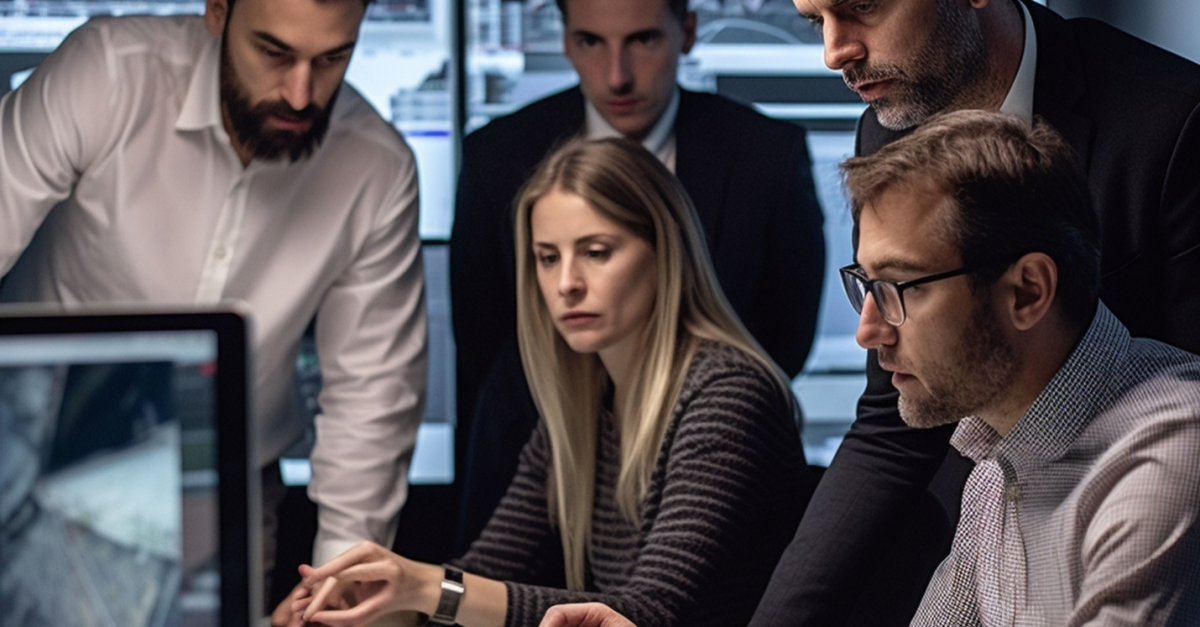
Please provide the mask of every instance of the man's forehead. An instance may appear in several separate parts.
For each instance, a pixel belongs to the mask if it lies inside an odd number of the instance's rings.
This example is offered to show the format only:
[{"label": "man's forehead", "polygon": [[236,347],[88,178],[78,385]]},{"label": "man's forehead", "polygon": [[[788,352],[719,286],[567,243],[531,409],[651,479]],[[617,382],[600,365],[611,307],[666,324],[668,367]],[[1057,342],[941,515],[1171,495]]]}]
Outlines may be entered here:
[{"label": "man's forehead", "polygon": [[946,193],[904,185],[889,187],[864,204],[858,219],[858,263],[867,268],[921,269],[941,265],[947,256],[957,256],[957,251],[950,243],[951,214],[948,209],[954,203]]},{"label": "man's forehead", "polygon": [[242,28],[259,37],[266,36],[284,44],[290,49],[323,51],[355,43],[366,9],[360,0],[236,0],[231,19],[240,24]]}]

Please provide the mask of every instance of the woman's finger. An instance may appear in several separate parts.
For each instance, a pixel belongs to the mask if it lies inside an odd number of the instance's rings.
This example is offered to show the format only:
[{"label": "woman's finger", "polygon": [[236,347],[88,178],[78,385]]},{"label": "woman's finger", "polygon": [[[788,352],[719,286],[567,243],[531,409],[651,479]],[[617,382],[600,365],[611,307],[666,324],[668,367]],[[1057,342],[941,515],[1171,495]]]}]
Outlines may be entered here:
[{"label": "woman's finger", "polygon": [[308,620],[334,627],[358,627],[371,624],[374,620],[385,612],[381,609],[385,599],[377,595],[368,598],[351,608],[340,610],[326,609],[312,614]]},{"label": "woman's finger", "polygon": [[342,581],[369,582],[381,581],[391,583],[399,581],[402,573],[400,567],[392,560],[380,560],[354,565],[336,574],[336,578]]},{"label": "woman's finger", "polygon": [[308,587],[314,587],[315,582],[338,573],[355,564],[373,559],[380,554],[390,552],[378,545],[370,542],[361,542],[319,567],[312,568],[308,575],[302,579],[301,584]]},{"label": "woman's finger", "polygon": [[319,588],[312,597],[312,601],[303,612],[304,621],[311,621],[313,614],[320,611],[325,608],[332,595],[340,592],[338,578],[334,577],[328,577],[321,583]]}]

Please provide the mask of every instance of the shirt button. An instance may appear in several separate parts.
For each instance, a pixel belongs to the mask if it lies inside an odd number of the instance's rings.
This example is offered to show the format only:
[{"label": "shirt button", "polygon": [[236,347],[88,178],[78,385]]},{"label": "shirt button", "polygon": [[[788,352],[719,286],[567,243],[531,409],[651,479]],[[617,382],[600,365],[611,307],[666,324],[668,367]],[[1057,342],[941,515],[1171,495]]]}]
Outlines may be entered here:
[{"label": "shirt button", "polygon": [[223,246],[218,246],[214,252],[215,259],[224,259],[228,254],[227,248]]}]

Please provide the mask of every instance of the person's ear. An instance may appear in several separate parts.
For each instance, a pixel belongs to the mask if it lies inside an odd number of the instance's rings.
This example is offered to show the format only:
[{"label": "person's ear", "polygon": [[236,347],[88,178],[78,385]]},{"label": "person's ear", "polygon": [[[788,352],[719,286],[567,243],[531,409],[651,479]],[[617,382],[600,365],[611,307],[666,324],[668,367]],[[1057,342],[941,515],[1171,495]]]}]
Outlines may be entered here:
[{"label": "person's ear", "polygon": [[1057,266],[1053,259],[1044,253],[1034,252],[1023,256],[1008,269],[998,281],[1011,296],[1007,313],[1014,328],[1021,331],[1028,331],[1046,318],[1054,303],[1057,290]]},{"label": "person's ear", "polygon": [[205,7],[205,24],[209,33],[215,36],[219,36],[223,34],[229,10],[228,0],[206,0]]},{"label": "person's ear", "polygon": [[697,15],[695,11],[688,11],[685,15],[682,26],[684,35],[683,44],[681,48],[681,54],[688,54],[696,41]]}]

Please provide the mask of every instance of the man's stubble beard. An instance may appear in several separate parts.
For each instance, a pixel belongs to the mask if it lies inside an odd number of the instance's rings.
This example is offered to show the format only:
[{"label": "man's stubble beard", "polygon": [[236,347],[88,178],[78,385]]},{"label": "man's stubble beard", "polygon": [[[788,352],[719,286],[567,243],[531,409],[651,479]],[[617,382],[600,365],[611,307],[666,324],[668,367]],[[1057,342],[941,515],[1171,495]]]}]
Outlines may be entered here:
[{"label": "man's stubble beard", "polygon": [[930,428],[956,422],[994,404],[995,400],[1012,388],[1021,367],[1021,359],[1003,332],[990,303],[979,302],[976,306],[970,323],[964,330],[955,350],[955,358],[942,361],[939,370],[927,373],[921,380],[926,387],[924,398],[910,398],[901,393],[899,400],[899,412],[907,425],[917,428]]},{"label": "man's stubble beard", "polygon": [[848,85],[863,80],[897,79],[893,94],[876,99],[870,103],[881,125],[890,130],[902,130],[918,125],[939,112],[981,105],[996,88],[998,82],[992,74],[983,37],[976,23],[970,19],[972,9],[964,9],[955,5],[954,0],[938,0],[935,28],[919,51],[903,63],[845,69],[842,76]]}]

